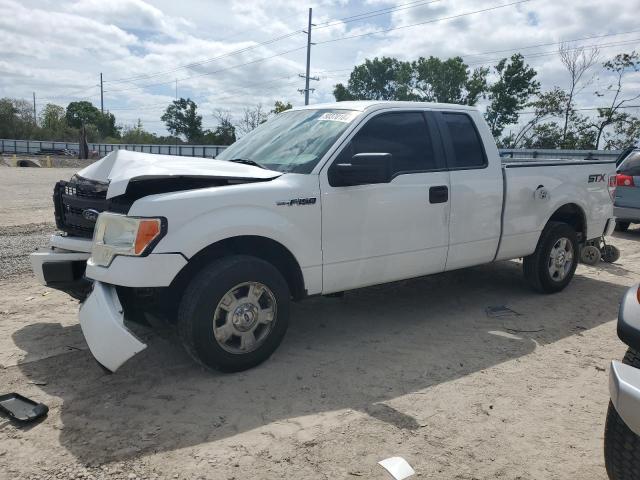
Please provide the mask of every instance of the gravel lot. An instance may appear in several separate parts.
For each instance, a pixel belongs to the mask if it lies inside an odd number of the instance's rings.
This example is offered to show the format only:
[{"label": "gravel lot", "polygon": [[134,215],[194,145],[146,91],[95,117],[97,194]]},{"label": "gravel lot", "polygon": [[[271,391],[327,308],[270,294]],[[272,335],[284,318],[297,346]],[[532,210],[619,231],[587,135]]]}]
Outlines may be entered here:
[{"label": "gravel lot", "polygon": [[[3,276],[0,280],[0,383],[4,391],[16,391],[49,405],[50,415],[37,425],[22,428],[0,418],[0,478],[134,478],[281,479],[390,478],[376,463],[389,456],[404,456],[416,470],[418,479],[606,479],[601,452],[607,397],[608,362],[625,352],[614,331],[617,305],[626,287],[636,282],[640,268],[640,229],[613,238],[623,257],[615,265],[580,266],[572,285],[559,295],[543,296],[532,293],[523,281],[519,262],[506,262],[348,293],[343,299],[315,298],[293,306],[291,328],[282,346],[270,360],[251,371],[229,375],[207,373],[194,365],[176,342],[173,332],[136,328],[149,347],[113,375],[106,375],[92,360],[77,324],[77,301],[38,285],[26,270],[25,256],[53,230],[50,195],[54,180],[71,176],[70,170],[0,168],[0,259]],[[487,316],[486,307],[505,305],[515,313],[499,317]]]}]

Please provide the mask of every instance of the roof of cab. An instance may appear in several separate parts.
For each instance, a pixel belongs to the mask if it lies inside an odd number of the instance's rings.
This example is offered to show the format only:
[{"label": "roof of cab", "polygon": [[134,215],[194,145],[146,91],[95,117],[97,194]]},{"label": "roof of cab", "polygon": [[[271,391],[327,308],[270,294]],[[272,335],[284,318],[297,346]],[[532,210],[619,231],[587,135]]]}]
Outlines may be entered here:
[{"label": "roof of cab", "polygon": [[361,111],[393,107],[398,108],[426,108],[438,110],[468,110],[473,111],[477,109],[473,106],[445,103],[420,102],[404,101],[367,100],[361,101],[349,101],[325,103],[315,104],[306,106],[294,107],[293,110],[314,109],[339,109]]}]

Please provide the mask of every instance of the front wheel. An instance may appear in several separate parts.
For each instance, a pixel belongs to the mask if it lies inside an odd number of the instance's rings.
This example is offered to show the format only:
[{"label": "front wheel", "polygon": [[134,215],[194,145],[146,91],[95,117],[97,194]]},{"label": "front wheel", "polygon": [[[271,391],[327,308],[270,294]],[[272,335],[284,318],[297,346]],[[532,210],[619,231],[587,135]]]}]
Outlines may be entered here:
[{"label": "front wheel", "polygon": [[269,263],[254,257],[238,255],[220,259],[212,262],[193,278],[187,287],[180,306],[178,317],[178,330],[187,352],[197,361],[207,367],[228,372],[245,370],[263,362],[275,351],[285,335],[288,325],[290,294],[286,281],[277,269]]},{"label": "front wheel", "polygon": [[[609,402],[604,435],[604,452],[606,469],[610,480],[630,480],[640,478],[640,437],[629,428],[618,414],[611,402]],[[623,359],[623,363],[640,368],[640,353],[630,348]]]},{"label": "front wheel", "polygon": [[561,222],[549,222],[542,233],[535,251],[533,254],[524,258],[523,267],[525,278],[534,289],[542,293],[554,293],[563,290],[573,278],[577,265],[578,248],[577,235],[573,227]]}]

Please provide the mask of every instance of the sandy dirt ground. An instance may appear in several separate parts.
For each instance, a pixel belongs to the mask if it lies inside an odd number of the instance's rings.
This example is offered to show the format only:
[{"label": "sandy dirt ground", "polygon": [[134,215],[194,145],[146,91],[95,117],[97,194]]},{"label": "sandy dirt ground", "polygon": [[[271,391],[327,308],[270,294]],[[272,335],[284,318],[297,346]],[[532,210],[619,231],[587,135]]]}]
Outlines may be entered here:
[{"label": "sandy dirt ground", "polygon": [[[609,362],[622,356],[625,348],[615,335],[616,308],[625,289],[637,281],[640,268],[640,228],[611,239],[623,252],[616,265],[580,266],[570,287],[552,297],[532,293],[524,282],[519,262],[506,262],[350,292],[343,298],[314,298],[293,306],[290,330],[277,353],[263,365],[241,374],[206,373],[190,361],[170,330],[135,329],[150,346],[113,375],[105,374],[91,358],[77,322],[77,301],[38,285],[22,262],[0,280],[0,383],[4,392],[16,391],[51,407],[47,419],[25,428],[0,418],[0,478],[66,478],[287,479],[390,478],[376,463],[390,456],[403,456],[415,469],[417,479],[605,479],[602,448]],[[50,194],[54,180],[71,176],[69,171],[0,169],[0,226],[39,225],[42,240],[51,226]],[[505,305],[515,313],[500,317],[488,316],[486,307]],[[32,244],[13,241],[7,249],[24,258]]]}]

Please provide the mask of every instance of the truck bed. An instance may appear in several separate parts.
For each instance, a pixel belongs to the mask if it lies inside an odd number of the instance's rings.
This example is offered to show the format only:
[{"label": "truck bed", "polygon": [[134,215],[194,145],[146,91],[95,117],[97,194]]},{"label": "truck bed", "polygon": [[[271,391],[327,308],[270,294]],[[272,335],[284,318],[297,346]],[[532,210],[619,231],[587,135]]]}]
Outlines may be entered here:
[{"label": "truck bed", "polygon": [[497,256],[497,260],[526,256],[535,250],[540,234],[551,214],[561,208],[568,208],[580,213],[584,229],[584,240],[594,239],[602,235],[611,212],[612,200],[609,188],[609,178],[616,173],[614,160],[520,159],[515,160],[502,158],[504,185],[502,232],[500,248]]}]

